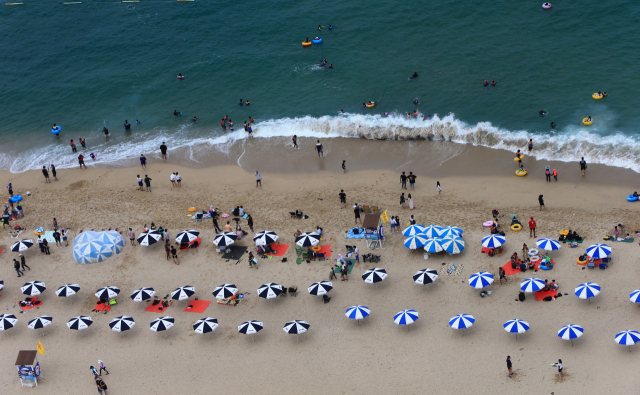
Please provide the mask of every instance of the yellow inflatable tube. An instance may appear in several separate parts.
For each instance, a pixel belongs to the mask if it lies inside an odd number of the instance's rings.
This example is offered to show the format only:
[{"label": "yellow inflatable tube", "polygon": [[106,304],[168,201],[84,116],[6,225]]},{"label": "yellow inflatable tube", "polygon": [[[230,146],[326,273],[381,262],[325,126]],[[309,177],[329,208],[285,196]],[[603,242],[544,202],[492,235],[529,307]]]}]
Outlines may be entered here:
[{"label": "yellow inflatable tube", "polygon": [[519,154],[521,155],[515,158],[514,159],[515,162],[517,162],[522,159],[524,158],[524,154]]},{"label": "yellow inflatable tube", "polygon": [[604,95],[596,93],[593,93],[592,96],[593,99],[598,100],[602,99],[604,96]]},{"label": "yellow inflatable tube", "polygon": [[511,230],[516,231],[520,231],[522,228],[523,227],[519,224],[515,224],[511,226]]},{"label": "yellow inflatable tube", "polygon": [[310,42],[302,42],[302,46],[310,46],[313,44]]},{"label": "yellow inflatable tube", "polygon": [[376,103],[372,103],[370,104],[366,104],[366,107],[370,108],[375,107]]},{"label": "yellow inflatable tube", "polygon": [[560,230],[559,235],[563,236],[567,236],[569,232],[569,230],[565,230],[567,229],[561,231]]},{"label": "yellow inflatable tube", "polygon": [[582,123],[585,125],[589,125],[593,124],[594,120],[588,121],[588,117],[582,120]]},{"label": "yellow inflatable tube", "polygon": [[515,171],[516,176],[522,177],[527,175],[527,171],[526,170],[522,170],[522,171],[519,169]]}]

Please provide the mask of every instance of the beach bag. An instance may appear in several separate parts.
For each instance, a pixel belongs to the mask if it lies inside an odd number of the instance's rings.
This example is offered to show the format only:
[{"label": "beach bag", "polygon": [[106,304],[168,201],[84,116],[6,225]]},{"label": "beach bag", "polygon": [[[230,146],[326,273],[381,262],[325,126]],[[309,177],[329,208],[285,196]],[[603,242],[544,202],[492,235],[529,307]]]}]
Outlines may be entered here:
[{"label": "beach bag", "polygon": [[547,296],[542,300],[545,301],[552,301],[552,297],[551,296]]}]

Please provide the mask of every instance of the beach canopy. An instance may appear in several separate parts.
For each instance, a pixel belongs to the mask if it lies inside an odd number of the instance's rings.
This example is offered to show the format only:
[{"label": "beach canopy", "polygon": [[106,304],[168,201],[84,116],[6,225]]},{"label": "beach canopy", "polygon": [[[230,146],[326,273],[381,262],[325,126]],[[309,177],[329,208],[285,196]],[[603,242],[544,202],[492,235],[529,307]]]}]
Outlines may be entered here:
[{"label": "beach canopy", "polygon": [[458,236],[452,236],[450,237],[445,237],[440,239],[440,243],[444,251],[450,254],[458,254],[465,249],[465,245],[464,240]]},{"label": "beach canopy", "polygon": [[73,318],[68,321],[67,326],[72,330],[82,330],[88,328],[93,322],[93,321],[90,317],[81,315]]},{"label": "beach canopy", "polygon": [[193,241],[197,239],[200,233],[200,232],[197,231],[192,229],[190,230],[185,230],[177,234],[176,241],[178,243],[188,243]]},{"label": "beach canopy", "polygon": [[308,289],[308,292],[312,295],[321,296],[326,294],[333,288],[332,283],[333,282],[325,281],[319,281],[321,282],[316,282],[311,285]]},{"label": "beach canopy", "polygon": [[143,246],[148,246],[152,245],[156,243],[161,239],[162,235],[156,230],[149,230],[151,231],[141,233],[139,237],[137,239],[138,243]]},{"label": "beach canopy", "polygon": [[234,295],[238,292],[238,290],[235,284],[230,284],[226,283],[217,287],[216,287],[212,293],[215,298],[220,299],[225,299],[230,297]]},{"label": "beach canopy", "polygon": [[171,298],[175,300],[185,300],[189,298],[193,295],[195,294],[195,287],[188,285],[177,288],[171,294]]},{"label": "beach canopy", "polygon": [[615,335],[615,342],[621,345],[630,346],[640,342],[640,332],[632,330],[626,330],[619,333]]},{"label": "beach canopy", "polygon": [[18,320],[13,314],[1,314],[0,317],[0,331],[3,331],[11,328],[14,327]]},{"label": "beach canopy", "polygon": [[546,283],[542,280],[537,278],[530,278],[525,280],[520,284],[520,288],[522,291],[530,293],[537,292],[543,289]]},{"label": "beach canopy", "polygon": [[266,230],[256,234],[253,238],[253,241],[259,246],[269,245],[275,243],[278,239],[279,237],[275,232],[271,231],[266,231]]},{"label": "beach canopy", "polygon": [[450,327],[454,329],[466,329],[470,327],[475,323],[475,319],[472,315],[466,314],[460,314],[451,318],[449,322]]},{"label": "beach canopy", "polygon": [[283,292],[282,286],[278,284],[274,283],[268,283],[260,286],[261,287],[257,290],[258,296],[267,299],[271,299],[275,298]]},{"label": "beach canopy", "polygon": [[121,332],[129,330],[136,324],[133,318],[129,316],[120,316],[111,320],[109,326],[113,331],[117,332]]},{"label": "beach canopy", "polygon": [[410,309],[409,310],[405,310],[401,311],[394,316],[394,322],[399,325],[409,325],[415,322],[418,318],[418,312],[414,310]]},{"label": "beach canopy", "polygon": [[587,248],[586,252],[587,256],[592,257],[590,258],[600,259],[609,256],[612,252],[612,248],[605,244],[594,244]]},{"label": "beach canopy", "polygon": [[571,340],[579,338],[583,335],[584,330],[581,326],[577,325],[570,324],[562,327],[558,332],[558,337],[564,340]]},{"label": "beach canopy", "polygon": [[286,323],[283,328],[284,332],[288,333],[289,334],[295,334],[297,335],[305,332],[309,329],[310,325],[306,321],[302,320],[294,320]]},{"label": "beach canopy", "polygon": [[319,244],[320,239],[320,235],[318,233],[314,232],[305,232],[296,238],[296,244],[300,247],[311,247],[316,245]]},{"label": "beach canopy", "polygon": [[438,226],[434,225],[428,225],[430,226],[426,226],[423,232],[423,233],[428,239],[436,238],[440,237],[440,233],[442,230],[442,228]]},{"label": "beach canopy", "polygon": [[120,253],[125,244],[124,239],[120,233],[115,231],[102,231],[98,232],[92,231],[87,231],[79,234],[74,240],[74,244],[72,252],[75,261],[81,264],[85,264],[101,262],[114,255]]},{"label": "beach canopy", "polygon": [[410,225],[403,230],[402,232],[403,236],[407,237],[412,236],[419,234],[423,234],[427,228],[422,225],[417,224],[415,225]]},{"label": "beach canopy", "polygon": [[100,299],[110,299],[115,297],[120,293],[120,289],[114,286],[109,286],[98,289],[94,295]]},{"label": "beach canopy", "polygon": [[482,246],[486,248],[496,248],[501,246],[506,242],[506,238],[504,236],[497,234],[493,235],[487,236],[482,239]]},{"label": "beach canopy", "polygon": [[249,335],[250,334],[254,334],[258,332],[263,329],[264,325],[263,322],[260,322],[255,320],[251,320],[243,323],[239,326],[238,327],[238,332],[241,333]]},{"label": "beach canopy", "polygon": [[640,289],[633,291],[630,295],[630,301],[634,303],[640,303]]},{"label": "beach canopy", "polygon": [[575,295],[581,299],[589,299],[596,296],[600,293],[601,287],[595,283],[587,282],[588,283],[581,284],[575,288]]},{"label": "beach canopy", "polygon": [[213,244],[220,247],[225,247],[230,245],[234,243],[237,239],[237,234],[232,232],[223,232],[215,237],[213,241]]},{"label": "beach canopy", "polygon": [[29,239],[24,239],[14,243],[11,247],[11,251],[16,252],[20,252],[24,251],[33,246],[33,240]]},{"label": "beach canopy", "polygon": [[199,334],[203,334],[211,332],[215,330],[219,326],[217,318],[207,317],[198,320],[193,326],[195,332]]},{"label": "beach canopy", "polygon": [[351,307],[347,309],[345,314],[349,319],[356,320],[364,319],[370,315],[370,309],[365,306],[357,305]]},{"label": "beach canopy", "polygon": [[46,290],[46,287],[44,282],[38,281],[31,281],[26,283],[21,287],[21,289],[22,293],[29,296],[35,296],[39,295]]},{"label": "beach canopy", "polygon": [[373,268],[375,269],[370,269],[366,271],[365,272],[362,276],[363,280],[367,283],[371,284],[380,282],[384,280],[387,276],[386,270],[381,268]]},{"label": "beach canopy", "polygon": [[156,319],[150,323],[150,330],[156,332],[164,331],[169,329],[174,325],[175,319],[172,317],[168,316],[164,316]]},{"label": "beach canopy", "polygon": [[419,234],[407,237],[404,241],[404,246],[410,249],[416,249],[424,247],[424,246],[428,239],[425,234]]},{"label": "beach canopy", "polygon": [[559,241],[547,238],[537,239],[536,245],[540,248],[548,251],[559,250],[561,246],[561,245]]},{"label": "beach canopy", "polygon": [[77,284],[67,284],[62,286],[55,292],[57,296],[62,297],[66,297],[74,295],[80,290],[80,286]]},{"label": "beach canopy", "polygon": [[28,328],[33,329],[40,329],[45,327],[51,324],[52,322],[52,317],[48,316],[41,316],[33,319],[29,321],[28,326]]},{"label": "beach canopy", "polygon": [[479,272],[472,275],[469,279],[469,285],[474,288],[481,289],[490,285],[494,280],[493,275],[487,272]]},{"label": "beach canopy", "polygon": [[424,245],[424,250],[429,253],[437,253],[443,251],[442,243],[442,239],[436,238],[432,239],[427,239],[427,240]]},{"label": "beach canopy", "polygon": [[518,334],[519,333],[523,333],[529,330],[530,329],[530,325],[526,322],[518,319],[514,319],[506,322],[503,326],[505,330],[505,331]]},{"label": "beach canopy", "polygon": [[149,287],[143,287],[134,291],[130,296],[131,299],[135,302],[141,302],[152,298],[156,293],[156,292],[153,288]]},{"label": "beach canopy", "polygon": [[415,283],[423,285],[424,284],[426,284],[434,282],[438,277],[438,273],[436,270],[427,268],[419,271],[415,274],[413,275],[413,279]]}]

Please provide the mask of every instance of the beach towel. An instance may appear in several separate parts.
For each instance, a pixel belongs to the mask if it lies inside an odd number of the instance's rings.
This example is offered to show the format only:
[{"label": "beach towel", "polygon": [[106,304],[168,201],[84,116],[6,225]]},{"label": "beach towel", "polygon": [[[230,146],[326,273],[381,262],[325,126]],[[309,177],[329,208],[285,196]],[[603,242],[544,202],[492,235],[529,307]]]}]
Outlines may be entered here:
[{"label": "beach towel", "polygon": [[578,241],[574,240],[569,241],[565,239],[565,240],[561,241],[564,243],[575,243],[573,242],[580,244],[585,240],[583,237],[582,239]]},{"label": "beach towel", "polygon": [[244,296],[244,295],[245,294],[241,293],[240,294],[236,294],[228,298],[224,299],[217,299],[217,304],[231,306],[236,306],[239,302]]},{"label": "beach towel", "polygon": [[110,311],[110,304],[106,303],[99,303],[99,301],[97,301],[95,307],[94,305],[94,309],[97,313],[97,311],[106,311],[106,312]]},{"label": "beach towel", "polygon": [[31,300],[32,305],[30,306],[24,306],[21,308],[23,312],[31,309],[35,307],[39,307],[43,305],[44,304],[40,301],[39,301],[37,297],[32,297]]},{"label": "beach towel", "polygon": [[270,245],[271,249],[275,251],[275,253],[269,253],[265,255],[276,256],[284,256],[287,251],[289,247],[289,244],[277,244],[273,243]]},{"label": "beach towel", "polygon": [[238,246],[232,245],[228,247],[231,251],[231,252],[223,254],[221,258],[226,259],[236,260],[240,259],[245,252],[246,252],[247,248],[246,246]]},{"label": "beach towel", "polygon": [[631,238],[627,239],[621,239],[615,240],[618,242],[623,242],[632,243],[634,240],[634,238]]},{"label": "beach towel", "polygon": [[[55,240],[53,236],[54,231],[44,231],[46,232],[42,235],[41,236],[42,239],[46,239],[47,240],[49,244],[51,244],[55,245]],[[61,237],[62,239],[62,236]]]},{"label": "beach towel", "polygon": [[539,301],[543,301],[544,298],[548,296],[555,297],[557,296],[558,290],[551,290],[547,291],[542,291],[534,292],[534,294],[535,300]]},{"label": "beach towel", "polygon": [[198,246],[195,248],[199,248],[199,247],[202,243],[202,239],[200,238],[198,238],[192,241],[187,243],[189,245],[186,247],[181,247],[180,250],[182,251],[186,250],[191,249],[191,247],[196,241],[198,242]]},{"label": "beach towel", "polygon": [[[348,269],[347,274],[351,274],[352,271],[355,265],[355,259],[349,258],[345,258],[345,262],[349,263],[348,264],[347,267]],[[332,271],[336,274],[340,274],[341,272],[342,263],[338,261],[338,266],[333,268],[335,269]]]},{"label": "beach towel", "polygon": [[465,266],[461,263],[457,264],[459,265],[455,265],[452,263],[448,264],[443,264],[440,271],[440,275],[451,275],[460,276],[464,267]]},{"label": "beach towel", "polygon": [[[488,253],[491,249],[492,248],[482,247],[481,253]],[[498,250],[494,250],[494,253],[499,254],[497,255],[502,254],[502,251],[495,252]]]},{"label": "beach towel", "polygon": [[192,300],[183,311],[185,312],[200,313],[204,313],[204,312],[211,302],[212,301],[200,300]]},{"label": "beach towel", "polygon": [[324,257],[327,258],[327,257],[331,257],[331,245],[326,245],[322,246],[319,247],[321,247],[319,251],[316,253],[320,254],[324,253]]},{"label": "beach towel", "polygon": [[[520,262],[518,259],[518,268],[514,270],[511,265],[511,261],[510,261],[501,267],[504,269],[506,275],[512,275],[520,273],[522,273],[519,268]],[[539,267],[539,263],[541,262],[538,262],[534,264],[535,271],[536,270],[540,270]],[[555,266],[555,261],[554,263],[552,259],[551,261]],[[528,268],[527,271],[531,271]]]},{"label": "beach towel", "polygon": [[[351,228],[347,233],[346,239],[364,239],[364,229],[362,228]],[[354,230],[358,229],[358,234],[356,234],[355,235]]]},{"label": "beach towel", "polygon": [[170,306],[164,307],[163,307],[160,300],[156,300],[159,302],[155,305],[153,305],[154,301],[152,301],[149,305],[144,311],[159,313],[161,313],[165,312],[168,308]]},{"label": "beach towel", "polygon": [[22,232],[22,230],[19,230],[17,234],[13,234],[12,232],[11,238],[18,238],[19,236]]}]

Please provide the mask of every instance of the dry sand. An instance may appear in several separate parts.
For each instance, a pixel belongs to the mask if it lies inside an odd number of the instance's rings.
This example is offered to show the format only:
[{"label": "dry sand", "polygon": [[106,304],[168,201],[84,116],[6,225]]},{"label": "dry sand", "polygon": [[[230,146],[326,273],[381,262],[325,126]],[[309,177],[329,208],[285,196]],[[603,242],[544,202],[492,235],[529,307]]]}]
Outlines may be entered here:
[{"label": "dry sand", "polygon": [[[615,345],[614,335],[624,329],[640,329],[638,306],[629,302],[629,293],[638,288],[638,245],[613,242],[614,262],[608,270],[588,270],[576,265],[576,257],[622,221],[629,230],[640,229],[636,205],[624,201],[629,187],[594,183],[573,175],[573,180],[548,184],[540,177],[438,175],[443,187],[443,199],[438,199],[432,172],[423,168],[413,193],[416,210],[400,209],[398,173],[392,170],[363,170],[347,172],[263,173],[263,188],[257,190],[252,172],[233,166],[194,169],[152,162],[146,172],[152,178],[153,193],[139,192],[134,178],[141,168],[59,170],[59,181],[44,185],[40,172],[1,175],[5,183],[12,182],[18,194],[33,193],[23,201],[27,216],[16,222],[28,228],[27,238],[38,225],[50,229],[53,216],[71,230],[133,227],[137,234],[152,221],[169,229],[172,236],[184,229],[199,229],[204,242],[201,249],[180,253],[180,266],[165,260],[162,245],[125,247],[121,254],[102,263],[79,266],[72,258],[71,248],[51,248],[52,256],[42,256],[36,246],[25,253],[31,270],[18,280],[10,264],[16,254],[7,250],[12,241],[5,230],[1,240],[0,275],[5,281],[0,310],[18,316],[18,326],[0,334],[0,381],[6,394],[21,391],[13,363],[19,349],[34,349],[40,339],[47,353],[39,358],[45,377],[38,390],[48,394],[86,394],[96,390],[88,367],[102,358],[112,374],[104,376],[110,394],[301,393],[539,393],[574,394],[633,393],[637,387],[638,350]],[[323,226],[336,257],[348,243],[358,245],[363,253],[369,252],[363,240],[345,240],[345,231],[353,225],[353,211],[339,209],[338,191],[344,188],[349,207],[356,203],[376,205],[407,222],[412,213],[420,223],[461,226],[468,249],[459,255],[435,254],[428,260],[402,246],[403,236],[389,234],[378,266],[386,269],[390,276],[378,287],[365,284],[359,276],[373,264],[358,263],[347,282],[335,281],[329,305],[306,292],[311,282],[328,279],[330,262],[295,263],[293,232]],[[497,274],[497,267],[507,262],[509,252],[520,251],[523,242],[534,244],[528,233],[507,231],[506,255],[490,258],[480,252],[480,240],[489,232],[480,225],[489,218],[492,207],[504,214],[517,213],[522,220],[533,214],[538,224],[538,235],[556,238],[558,230],[571,227],[587,238],[578,250],[564,246],[552,255],[557,264],[553,272],[538,272],[536,277],[556,280],[565,296],[553,302],[515,301],[524,274],[510,276],[507,284],[494,283],[492,295],[484,299],[466,283],[470,275],[482,269]],[[207,209],[211,203],[228,213],[237,205],[243,205],[255,220],[255,230],[276,230],[282,243],[292,244],[285,264],[278,259],[260,260],[258,271],[249,269],[246,258],[239,264],[222,261],[211,242],[215,235],[211,221],[195,224],[186,214],[190,206]],[[211,300],[214,287],[229,281],[250,294],[236,308],[211,304],[204,314],[183,313],[187,301],[177,302],[165,313],[176,318],[176,325],[165,335],[149,331],[149,323],[160,315],[143,311],[148,303],[134,303],[127,296],[138,287],[153,286],[161,297],[183,284],[195,286],[197,298]],[[19,315],[20,286],[31,279],[47,282],[42,308]],[[426,267],[439,269],[443,262],[465,265],[461,276],[440,276],[433,286],[415,286],[411,275]],[[107,315],[91,313],[96,289],[109,284],[123,289],[116,305]],[[300,288],[299,296],[266,301],[257,297],[256,289],[267,281]],[[590,303],[573,296],[575,286],[587,281],[597,282],[604,291]],[[205,316],[217,317],[221,326],[209,338],[194,333],[191,324]],[[461,312],[474,315],[477,323],[463,334],[448,327],[448,319]],[[420,312],[420,319],[408,330],[393,323],[393,314],[409,307]],[[132,315],[138,324],[126,334],[109,331],[108,322],[119,315]],[[586,334],[572,344],[557,337],[557,330],[569,323],[583,325]],[[281,331],[285,322],[300,318],[312,324],[309,332],[296,338]],[[373,314],[358,325],[344,316],[345,309],[358,303],[368,306]],[[516,337],[504,331],[501,324],[516,317],[531,323],[531,331]],[[95,324],[80,333],[66,329],[65,321],[80,314],[92,316]],[[237,325],[252,319],[263,321],[266,328],[252,339],[237,332]],[[28,320],[40,315],[55,317],[44,333],[26,328]],[[54,296],[58,286],[77,282],[82,288],[78,295],[65,299]],[[183,188],[172,188],[168,174],[178,170],[183,178]],[[562,359],[565,367],[563,383],[550,363]],[[287,212],[300,209],[311,217],[307,220],[292,220]],[[507,379],[506,356],[513,358],[515,376]],[[539,212],[537,195],[544,194],[548,210]],[[238,244],[251,246],[252,233]]]}]

